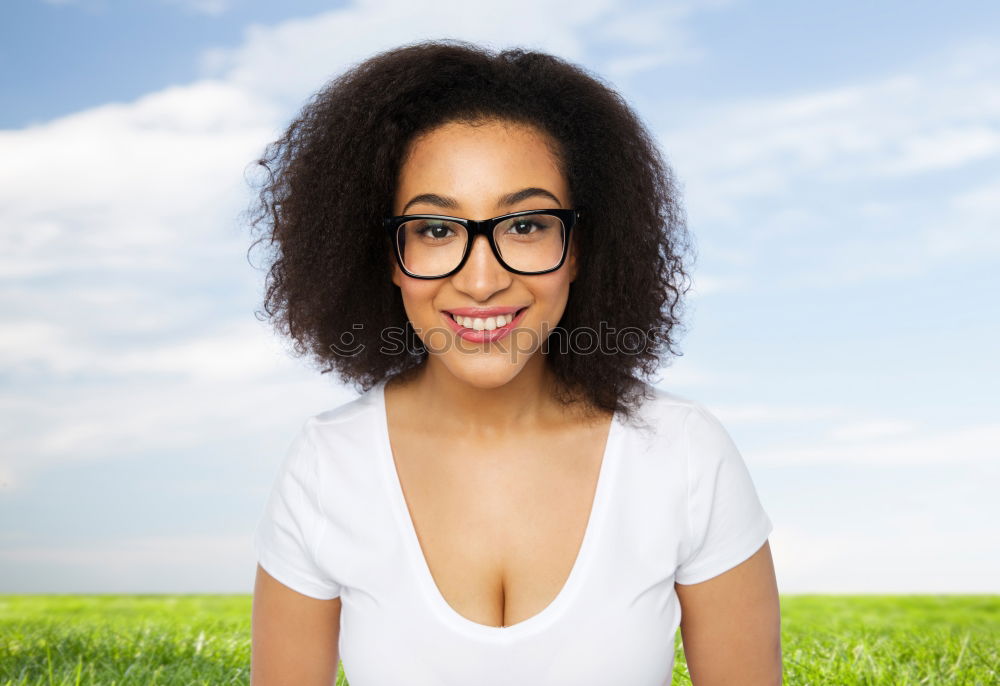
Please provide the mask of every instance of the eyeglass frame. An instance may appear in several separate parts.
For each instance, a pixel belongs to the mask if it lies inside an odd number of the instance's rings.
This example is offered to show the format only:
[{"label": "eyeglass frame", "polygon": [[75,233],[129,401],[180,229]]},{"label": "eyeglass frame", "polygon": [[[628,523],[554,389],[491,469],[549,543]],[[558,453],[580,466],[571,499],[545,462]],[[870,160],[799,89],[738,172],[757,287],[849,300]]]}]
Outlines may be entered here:
[{"label": "eyeglass frame", "polygon": [[[485,236],[496,259],[507,271],[521,275],[538,275],[553,272],[562,267],[567,257],[573,227],[582,214],[582,210],[560,208],[519,211],[483,220],[475,220],[436,214],[421,214],[384,217],[383,223],[393,247],[393,253],[402,271],[412,278],[428,280],[446,278],[459,272],[466,264],[476,238],[479,234]],[[535,214],[545,214],[554,216],[562,222],[565,232],[562,254],[558,263],[552,268],[540,271],[525,271],[514,269],[503,258],[495,241],[494,230],[500,222],[513,218]],[[412,273],[404,266],[397,238],[397,232],[400,225],[406,222],[420,219],[448,221],[459,224],[465,228],[468,237],[462,258],[454,269],[444,274],[436,276],[423,276]]]}]

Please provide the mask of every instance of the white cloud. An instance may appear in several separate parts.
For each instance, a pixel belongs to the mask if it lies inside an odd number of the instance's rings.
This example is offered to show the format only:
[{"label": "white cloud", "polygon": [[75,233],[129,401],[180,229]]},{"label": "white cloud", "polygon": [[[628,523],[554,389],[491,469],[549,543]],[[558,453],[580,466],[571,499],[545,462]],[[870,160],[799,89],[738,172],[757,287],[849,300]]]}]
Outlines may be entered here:
[{"label": "white cloud", "polygon": [[0,259],[0,274],[6,281],[2,306],[6,322],[0,334],[0,365],[8,371],[8,383],[0,397],[9,425],[0,455],[0,475],[7,488],[20,487],[61,461],[141,455],[160,446],[191,446],[212,436],[225,436],[254,416],[254,427],[266,427],[275,383],[294,389],[294,369],[273,335],[251,317],[255,303],[242,301],[239,317],[226,310],[224,296],[233,297],[254,275],[245,258],[249,240],[234,222],[248,199],[242,173],[276,131],[277,109],[272,103],[223,82],[206,80],[157,92],[128,103],[108,104],[20,130],[0,132],[5,161],[0,167],[0,231],[7,247]]},{"label": "white cloud", "polygon": [[[660,124],[660,140],[683,184],[690,220],[710,260],[723,251],[748,254],[745,266],[731,265],[733,275],[774,266],[774,256],[794,252],[797,261],[783,271],[739,278],[751,283],[781,278],[784,287],[818,286],[918,275],[940,267],[942,260],[961,263],[1000,257],[997,204],[1000,147],[1000,49],[981,45],[943,49],[907,71],[865,82],[776,97],[745,99],[729,103],[713,102],[681,112],[670,110],[670,127]],[[951,192],[955,178],[968,178],[971,188]],[[939,191],[927,192],[928,179],[940,180]]]},{"label": "white cloud", "polygon": [[759,424],[784,422],[789,423],[813,421],[840,417],[846,413],[846,408],[838,406],[771,405],[755,403],[757,404],[713,404],[711,409],[723,423],[748,423]]},{"label": "white cloud", "polygon": [[252,381],[274,374],[274,367],[261,367],[262,361],[275,359],[278,354],[276,342],[255,323],[229,324],[224,329],[203,333],[190,333],[182,340],[145,342],[139,345],[115,344],[113,354],[109,354],[108,346],[95,341],[77,338],[79,333],[54,324],[30,320],[9,322],[0,336],[0,364],[10,369],[31,369],[52,378],[87,373],[109,380],[116,377],[124,379],[155,375],[169,376],[175,379],[190,378],[210,382],[238,379]]},{"label": "white cloud", "polygon": [[167,3],[198,14],[203,14],[211,16],[219,16],[231,9],[234,0],[161,0]]},{"label": "white cloud", "polygon": [[[45,471],[65,462],[137,459],[171,450],[186,452],[204,450],[209,443],[245,445],[249,437],[258,436],[257,442],[278,445],[307,417],[355,397],[353,390],[331,382],[289,359],[275,339],[260,328],[256,333],[250,330],[221,332],[218,336],[150,350],[105,351],[103,357],[99,348],[88,348],[58,369],[27,376],[28,381],[44,379],[37,390],[27,383],[16,384],[0,396],[0,409],[8,426],[0,453],[0,481],[8,489],[25,487]],[[57,353],[39,363],[59,362]],[[51,384],[58,392],[47,390]]]},{"label": "white cloud", "polygon": [[721,199],[732,200],[740,194],[783,192],[800,174],[815,174],[826,180],[870,179],[950,169],[979,160],[1000,157],[1000,80],[1000,51],[978,53],[976,62],[968,62],[967,54],[956,50],[938,55],[939,65],[917,73],[900,74],[861,84],[768,99],[751,99],[692,111],[687,119],[672,130],[663,132],[665,147],[690,179],[717,181],[764,177],[772,180],[767,184],[739,185]]},{"label": "white cloud", "polygon": [[203,81],[187,86],[170,88],[127,104],[105,105],[21,130],[0,132],[0,146],[6,151],[0,173],[0,232],[7,248],[0,259],[0,275],[9,278],[57,275],[83,268],[184,270],[194,256],[209,254],[221,244],[233,250],[233,219],[245,194],[242,169],[259,153],[263,141],[273,132],[276,110],[269,103],[222,82]]},{"label": "white cloud", "polygon": [[919,428],[915,423],[909,421],[891,420],[864,420],[838,426],[831,430],[829,435],[832,439],[846,441],[868,440],[901,435],[914,432]]},{"label": "white cloud", "polygon": [[871,519],[863,529],[846,523],[837,534],[790,523],[791,518],[779,519],[769,540],[774,560],[778,585],[780,593],[997,593],[1000,576],[1000,558],[984,559],[979,554],[984,538],[991,535],[987,527],[975,527],[964,531],[942,530],[907,511],[905,522],[895,525]]},{"label": "white cloud", "polygon": [[924,232],[922,242],[931,258],[954,260],[958,257],[970,255],[1000,255],[1000,172],[974,187],[954,193],[948,201],[950,211],[931,223]]},{"label": "white cloud", "polygon": [[594,34],[594,38],[598,45],[625,45],[642,47],[642,51],[629,54],[612,56],[601,65],[601,73],[614,81],[625,79],[636,73],[673,65],[695,62],[704,58],[704,51],[687,28],[685,20],[692,14],[731,3],[697,2],[693,3],[673,2],[662,2],[640,7],[608,17]]},{"label": "white cloud", "polygon": [[221,535],[203,534],[133,537],[46,546],[35,543],[5,542],[0,551],[0,584],[8,592],[155,593],[252,592],[255,568],[252,531],[241,534]]},{"label": "white cloud", "polygon": [[982,124],[974,123],[964,127],[944,128],[924,133],[916,133],[910,138],[901,141],[896,157],[888,160],[880,167],[882,172],[891,175],[903,175],[955,168],[983,159],[995,157],[1000,150],[1000,127],[994,128]]},{"label": "white cloud", "polygon": [[983,465],[1000,462],[1000,424],[979,424],[952,429],[941,430],[907,431],[897,426],[888,432],[884,424],[879,432],[870,424],[867,432],[856,427],[840,434],[837,439],[829,442],[813,441],[807,444],[748,450],[746,456],[756,464],[771,466],[805,464],[915,465],[924,464],[978,463]]},{"label": "white cloud", "polygon": [[244,41],[237,49],[216,49],[202,56],[205,73],[216,75],[251,92],[267,94],[290,107],[296,106],[345,67],[377,52],[414,41],[438,38],[458,38],[493,48],[520,46],[539,49],[623,75],[642,68],[696,59],[700,51],[684,24],[694,12],[712,9],[721,4],[710,0],[700,2],[616,3],[609,0],[552,0],[542,3],[520,0],[504,3],[470,3],[463,0],[443,0],[431,6],[402,0],[361,0],[351,5],[311,18],[289,20],[270,27],[252,26],[246,30]]}]

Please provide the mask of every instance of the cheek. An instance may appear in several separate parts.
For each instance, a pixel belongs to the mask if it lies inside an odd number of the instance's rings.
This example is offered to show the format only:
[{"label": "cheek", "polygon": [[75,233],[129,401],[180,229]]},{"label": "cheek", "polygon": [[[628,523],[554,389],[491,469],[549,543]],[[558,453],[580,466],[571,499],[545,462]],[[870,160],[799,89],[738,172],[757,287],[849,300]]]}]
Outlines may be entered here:
[{"label": "cheek", "polygon": [[564,268],[551,274],[538,277],[533,289],[537,301],[545,304],[545,310],[562,312],[566,304],[571,281],[569,271]]},{"label": "cheek", "polygon": [[402,299],[407,312],[412,316],[426,311],[433,308],[433,301],[438,288],[434,282],[414,279],[401,275],[399,283]]},{"label": "cheek", "polygon": [[542,275],[540,283],[542,288],[548,293],[555,295],[565,293],[568,289],[573,279],[573,271],[568,261],[558,270],[549,274]]}]

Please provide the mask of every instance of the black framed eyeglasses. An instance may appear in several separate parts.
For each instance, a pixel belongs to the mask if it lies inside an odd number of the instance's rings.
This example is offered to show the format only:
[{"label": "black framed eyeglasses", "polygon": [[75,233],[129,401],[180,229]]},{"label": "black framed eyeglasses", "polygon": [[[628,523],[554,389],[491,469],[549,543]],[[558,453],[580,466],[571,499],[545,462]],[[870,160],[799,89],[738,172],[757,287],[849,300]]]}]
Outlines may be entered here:
[{"label": "black framed eyeglasses", "polygon": [[473,220],[442,215],[422,214],[384,218],[384,225],[392,243],[397,261],[404,273],[413,278],[428,279],[444,278],[460,271],[468,259],[475,237],[481,234],[486,237],[493,253],[502,266],[513,273],[527,275],[543,274],[559,269],[565,261],[571,230],[582,212],[572,209],[546,209],[521,211],[483,220]]}]

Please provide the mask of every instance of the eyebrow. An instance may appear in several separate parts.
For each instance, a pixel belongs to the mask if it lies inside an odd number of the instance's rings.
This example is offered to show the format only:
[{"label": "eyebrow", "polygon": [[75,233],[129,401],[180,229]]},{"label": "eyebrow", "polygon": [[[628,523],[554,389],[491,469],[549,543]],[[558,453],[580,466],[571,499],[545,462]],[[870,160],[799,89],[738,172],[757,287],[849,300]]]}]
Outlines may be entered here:
[{"label": "eyebrow", "polygon": [[[529,187],[498,197],[498,204],[503,207],[510,207],[524,200],[535,197],[543,197],[551,199],[561,208],[561,203],[553,193],[542,188],[534,187]],[[416,196],[409,200],[403,208],[401,214],[405,214],[410,206],[421,202],[452,210],[456,209],[460,204],[453,198],[432,193],[424,193]]]}]

